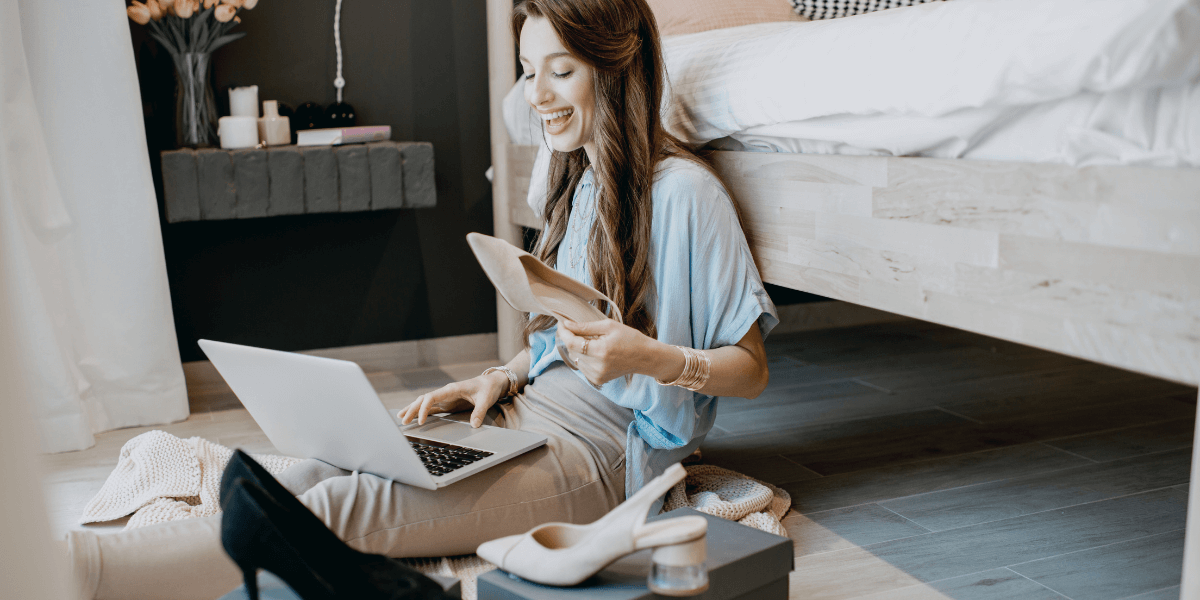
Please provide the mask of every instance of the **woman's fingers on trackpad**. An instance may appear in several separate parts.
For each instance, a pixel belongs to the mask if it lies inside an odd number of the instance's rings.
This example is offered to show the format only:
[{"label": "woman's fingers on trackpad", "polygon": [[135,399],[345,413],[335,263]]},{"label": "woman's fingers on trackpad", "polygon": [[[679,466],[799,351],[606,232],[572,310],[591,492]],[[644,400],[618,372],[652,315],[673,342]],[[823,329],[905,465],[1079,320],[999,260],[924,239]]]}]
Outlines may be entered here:
[{"label": "woman's fingers on trackpad", "polygon": [[423,396],[423,398],[419,406],[417,418],[418,423],[423,424],[425,423],[427,416],[433,412],[433,408],[435,404],[435,399],[432,393]]},{"label": "woman's fingers on trackpad", "polygon": [[398,412],[398,416],[404,424],[408,424],[412,422],[412,420],[420,415],[420,409],[427,398],[427,395],[420,395],[412,403]]}]

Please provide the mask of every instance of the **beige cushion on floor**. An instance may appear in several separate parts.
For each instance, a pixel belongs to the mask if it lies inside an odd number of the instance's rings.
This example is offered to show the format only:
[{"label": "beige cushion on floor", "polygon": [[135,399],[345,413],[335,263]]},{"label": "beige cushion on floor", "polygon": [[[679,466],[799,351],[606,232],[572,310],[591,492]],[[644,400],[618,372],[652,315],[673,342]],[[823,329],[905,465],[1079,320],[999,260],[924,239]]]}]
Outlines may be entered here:
[{"label": "beige cushion on floor", "polygon": [[810,20],[795,13],[787,0],[648,0],[659,27],[660,35],[665,37],[766,22],[786,21],[803,22]]},{"label": "beige cushion on floor", "polygon": [[687,478],[675,486],[668,494],[662,512],[688,507],[715,516],[735,521],[747,526],[786,537],[787,533],[780,520],[789,510],[791,503],[790,495],[785,491],[773,485],[727,469],[710,465],[694,465],[686,467],[688,474]]}]

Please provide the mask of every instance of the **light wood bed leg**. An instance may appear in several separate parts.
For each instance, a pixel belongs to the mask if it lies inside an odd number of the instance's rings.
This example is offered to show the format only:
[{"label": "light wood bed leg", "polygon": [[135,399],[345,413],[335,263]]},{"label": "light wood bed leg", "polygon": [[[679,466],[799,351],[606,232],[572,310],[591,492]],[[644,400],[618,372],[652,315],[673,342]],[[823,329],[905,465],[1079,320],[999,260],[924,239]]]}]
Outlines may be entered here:
[{"label": "light wood bed leg", "polygon": [[1196,434],[1194,438],[1189,491],[1188,512],[1186,528],[1184,560],[1180,599],[1189,600],[1200,598],[1200,410],[1197,411]]},{"label": "light wood bed leg", "polygon": [[[512,222],[511,217],[509,141],[503,118],[502,106],[504,97],[516,80],[514,46],[509,27],[509,18],[512,8],[512,0],[488,0],[487,9],[489,81],[490,128],[493,174],[493,212],[494,236],[519,246],[523,243],[520,228]],[[520,331],[520,315],[514,310],[497,294],[496,299],[497,310],[498,352],[501,361],[507,361],[521,350]]]}]

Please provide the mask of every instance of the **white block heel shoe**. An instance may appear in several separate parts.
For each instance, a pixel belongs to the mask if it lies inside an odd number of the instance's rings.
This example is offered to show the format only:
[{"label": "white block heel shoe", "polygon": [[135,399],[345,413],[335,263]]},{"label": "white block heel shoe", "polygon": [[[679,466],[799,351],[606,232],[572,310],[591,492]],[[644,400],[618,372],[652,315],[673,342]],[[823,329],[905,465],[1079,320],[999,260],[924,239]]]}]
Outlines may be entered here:
[{"label": "white block heel shoe", "polygon": [[646,516],[651,505],[687,475],[682,465],[675,464],[601,519],[587,525],[548,523],[523,534],[506,537],[484,543],[476,550],[479,556],[507,571],[528,580],[546,585],[567,586],[578,584],[618,559],[639,550],[653,548],[653,565],[647,581],[652,592],[668,596],[689,596],[704,592],[709,587],[705,566],[707,521],[702,516],[686,516],[646,523]]},{"label": "white block heel shoe", "polygon": [[[605,301],[609,307],[615,306],[609,298],[597,290],[553,269],[529,253],[502,240],[478,233],[468,233],[467,240],[480,265],[506,302],[518,311],[549,315],[560,320],[564,318],[581,323],[606,319],[607,315],[592,305],[592,301]],[[558,349],[568,367],[576,369],[566,349],[560,345]],[[614,310],[614,317],[618,322],[622,321],[620,313]]]}]

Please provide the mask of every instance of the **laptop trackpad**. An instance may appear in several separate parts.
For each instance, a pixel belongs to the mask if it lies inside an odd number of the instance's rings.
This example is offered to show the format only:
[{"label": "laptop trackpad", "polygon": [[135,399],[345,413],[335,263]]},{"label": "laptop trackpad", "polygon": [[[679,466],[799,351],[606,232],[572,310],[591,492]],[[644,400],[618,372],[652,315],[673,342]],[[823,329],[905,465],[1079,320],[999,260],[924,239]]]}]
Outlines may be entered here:
[{"label": "laptop trackpad", "polygon": [[411,425],[402,427],[401,431],[406,435],[455,444],[464,445],[463,440],[486,431],[486,428],[475,429],[468,424],[456,421],[434,417],[427,420],[426,424],[415,426]]}]

